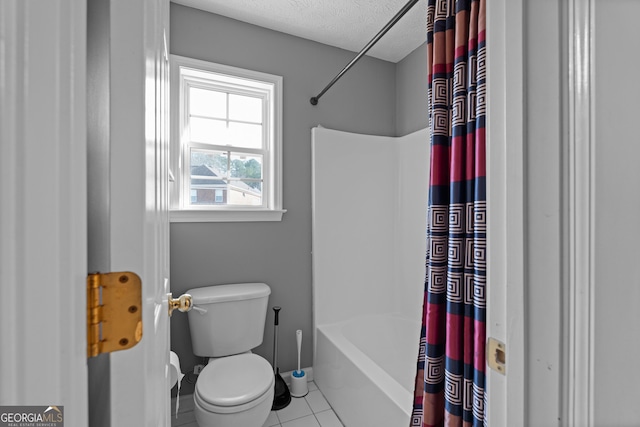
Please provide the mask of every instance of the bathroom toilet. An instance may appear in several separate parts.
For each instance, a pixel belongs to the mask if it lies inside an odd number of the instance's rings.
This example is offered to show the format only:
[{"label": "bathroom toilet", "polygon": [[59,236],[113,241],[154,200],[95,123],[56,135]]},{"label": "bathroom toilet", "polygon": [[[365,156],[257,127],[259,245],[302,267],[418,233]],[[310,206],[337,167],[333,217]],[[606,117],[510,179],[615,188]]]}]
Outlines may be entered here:
[{"label": "bathroom toilet", "polygon": [[263,283],[244,283],[242,284],[220,285],[192,289],[186,292],[191,295],[194,308],[188,314],[193,350],[195,355],[209,358],[209,362],[198,376],[194,394],[194,413],[199,427],[262,427],[270,412],[274,396],[274,373],[270,363],[250,350],[262,344],[270,287]]}]

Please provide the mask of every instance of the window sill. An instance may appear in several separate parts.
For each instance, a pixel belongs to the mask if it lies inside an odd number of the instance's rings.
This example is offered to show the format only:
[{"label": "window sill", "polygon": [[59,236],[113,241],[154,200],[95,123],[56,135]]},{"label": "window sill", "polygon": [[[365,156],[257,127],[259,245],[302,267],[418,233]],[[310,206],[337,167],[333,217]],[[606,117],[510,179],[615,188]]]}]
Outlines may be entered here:
[{"label": "window sill", "polygon": [[281,221],[282,217],[286,210],[228,210],[222,211],[200,210],[170,210],[170,223],[189,222],[272,222]]}]

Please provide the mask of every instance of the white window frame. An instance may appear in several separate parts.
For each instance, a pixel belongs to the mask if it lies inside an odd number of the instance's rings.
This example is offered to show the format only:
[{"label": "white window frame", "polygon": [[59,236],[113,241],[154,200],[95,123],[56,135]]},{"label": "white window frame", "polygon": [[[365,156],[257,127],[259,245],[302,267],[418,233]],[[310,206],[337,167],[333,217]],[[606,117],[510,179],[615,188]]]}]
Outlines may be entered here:
[{"label": "white window frame", "polygon": [[[274,75],[175,55],[171,55],[171,119],[172,131],[170,159],[170,170],[176,172],[170,186],[170,222],[227,222],[250,221],[281,221],[284,210],[282,206],[282,77]],[[189,134],[186,101],[186,93],[190,86],[197,87],[217,88],[235,93],[253,95],[260,91],[263,101],[263,130],[266,143],[262,150],[196,143],[191,143],[188,138]],[[262,206],[207,205],[195,206],[190,204],[190,152],[191,148],[221,151],[244,152],[248,154],[263,154]],[[206,74],[215,72],[215,76]]]}]

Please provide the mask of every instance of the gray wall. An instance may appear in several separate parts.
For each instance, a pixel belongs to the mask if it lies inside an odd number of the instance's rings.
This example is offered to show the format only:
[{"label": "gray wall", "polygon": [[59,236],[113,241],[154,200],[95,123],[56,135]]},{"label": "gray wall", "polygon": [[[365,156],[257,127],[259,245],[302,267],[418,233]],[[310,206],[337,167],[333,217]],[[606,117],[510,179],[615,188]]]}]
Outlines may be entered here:
[{"label": "gray wall", "polygon": [[594,425],[635,426],[640,418],[640,407],[637,403],[640,372],[636,367],[640,346],[638,327],[640,323],[640,277],[635,270],[640,258],[638,239],[640,228],[638,217],[640,210],[640,170],[638,163],[640,152],[637,124],[640,108],[637,102],[640,92],[637,76],[640,59],[636,54],[627,55],[621,52],[636,52],[636,42],[640,37],[640,28],[633,20],[640,12],[640,3],[635,0],[595,1],[595,68],[594,72],[595,102],[593,117],[595,121],[595,159],[594,282],[594,374]]},{"label": "gray wall", "polygon": [[427,74],[427,50],[425,42],[397,64],[396,73],[396,136],[402,136],[428,127],[428,102],[427,93],[428,89]]},{"label": "gray wall", "polygon": [[[193,287],[215,284],[258,281],[268,283],[272,290],[269,307],[278,305],[282,307],[279,335],[279,364],[282,371],[295,370],[296,360],[295,329],[302,329],[304,334],[302,366],[312,366],[311,219],[311,128],[319,124],[327,127],[346,131],[391,136],[396,135],[396,64],[366,57],[353,67],[320,101],[316,107],[310,105],[309,98],[317,94],[353,57],[353,53],[172,3],[170,51],[175,54],[283,76],[284,208],[288,210],[280,223],[172,223],[171,228],[171,289],[175,296]],[[175,315],[171,323],[172,349],[180,356],[183,370],[190,370],[197,361],[191,350],[187,316]],[[272,361],[273,312],[269,309],[264,343],[254,351]],[[362,170],[363,184],[372,171]],[[413,127],[407,123],[402,129]]]}]

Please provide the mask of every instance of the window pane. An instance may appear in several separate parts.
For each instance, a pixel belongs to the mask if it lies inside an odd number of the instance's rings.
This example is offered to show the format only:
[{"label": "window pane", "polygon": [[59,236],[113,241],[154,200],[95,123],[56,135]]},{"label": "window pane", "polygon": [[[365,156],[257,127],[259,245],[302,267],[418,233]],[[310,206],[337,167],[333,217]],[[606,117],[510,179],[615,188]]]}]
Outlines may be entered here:
[{"label": "window pane", "polygon": [[[193,169],[203,165],[207,167],[218,176],[223,177],[227,175],[228,167],[228,153],[219,151],[208,151],[191,149],[191,161],[192,175],[197,175]],[[206,168],[201,170],[206,173]]]},{"label": "window pane", "polygon": [[232,179],[229,183],[229,197],[228,204],[237,205],[262,205],[262,191],[263,161],[262,156],[256,156],[233,153],[231,153],[230,170],[230,176],[233,178],[242,178],[240,179]]},{"label": "window pane", "polygon": [[190,87],[189,94],[189,114],[217,118],[226,119],[226,110],[227,108],[226,93],[194,87]]},{"label": "window pane", "polygon": [[262,99],[260,98],[245,96],[241,95],[229,94],[229,119],[231,120],[244,121],[256,123],[262,123]]},{"label": "window pane", "polygon": [[252,182],[248,182],[241,180],[230,180],[229,185],[227,204],[237,206],[258,206],[262,205],[262,196],[261,185],[256,186],[260,188],[251,187],[258,183]]},{"label": "window pane", "polygon": [[262,125],[258,125],[241,123],[229,122],[229,141],[228,143],[234,146],[249,148],[254,148],[263,149],[263,138]]},{"label": "window pane", "polygon": [[262,169],[263,165],[262,156],[258,156],[242,155],[234,153],[231,153],[230,172],[230,176],[234,178],[262,179]]},{"label": "window pane", "polygon": [[191,205],[201,205],[224,204],[224,197],[228,187],[227,182],[214,174],[211,168],[204,165],[192,167],[191,186]]},{"label": "window pane", "polygon": [[239,180],[242,182],[246,185],[258,192],[262,192],[263,182],[264,181],[246,180]]},{"label": "window pane", "polygon": [[262,192],[263,160],[262,156],[210,150],[201,150],[191,149],[191,196],[190,201],[191,205],[223,205],[246,206],[262,206]]},{"label": "window pane", "polygon": [[191,205],[203,205],[224,204],[224,196],[227,190],[228,184],[224,178],[225,174],[222,170],[226,170],[226,153],[214,152],[208,152],[197,150],[192,150],[191,155],[191,179],[190,183],[191,201]]},{"label": "window pane", "polygon": [[191,141],[197,142],[223,145],[229,143],[227,126],[225,121],[192,117],[190,120],[190,135]]}]

